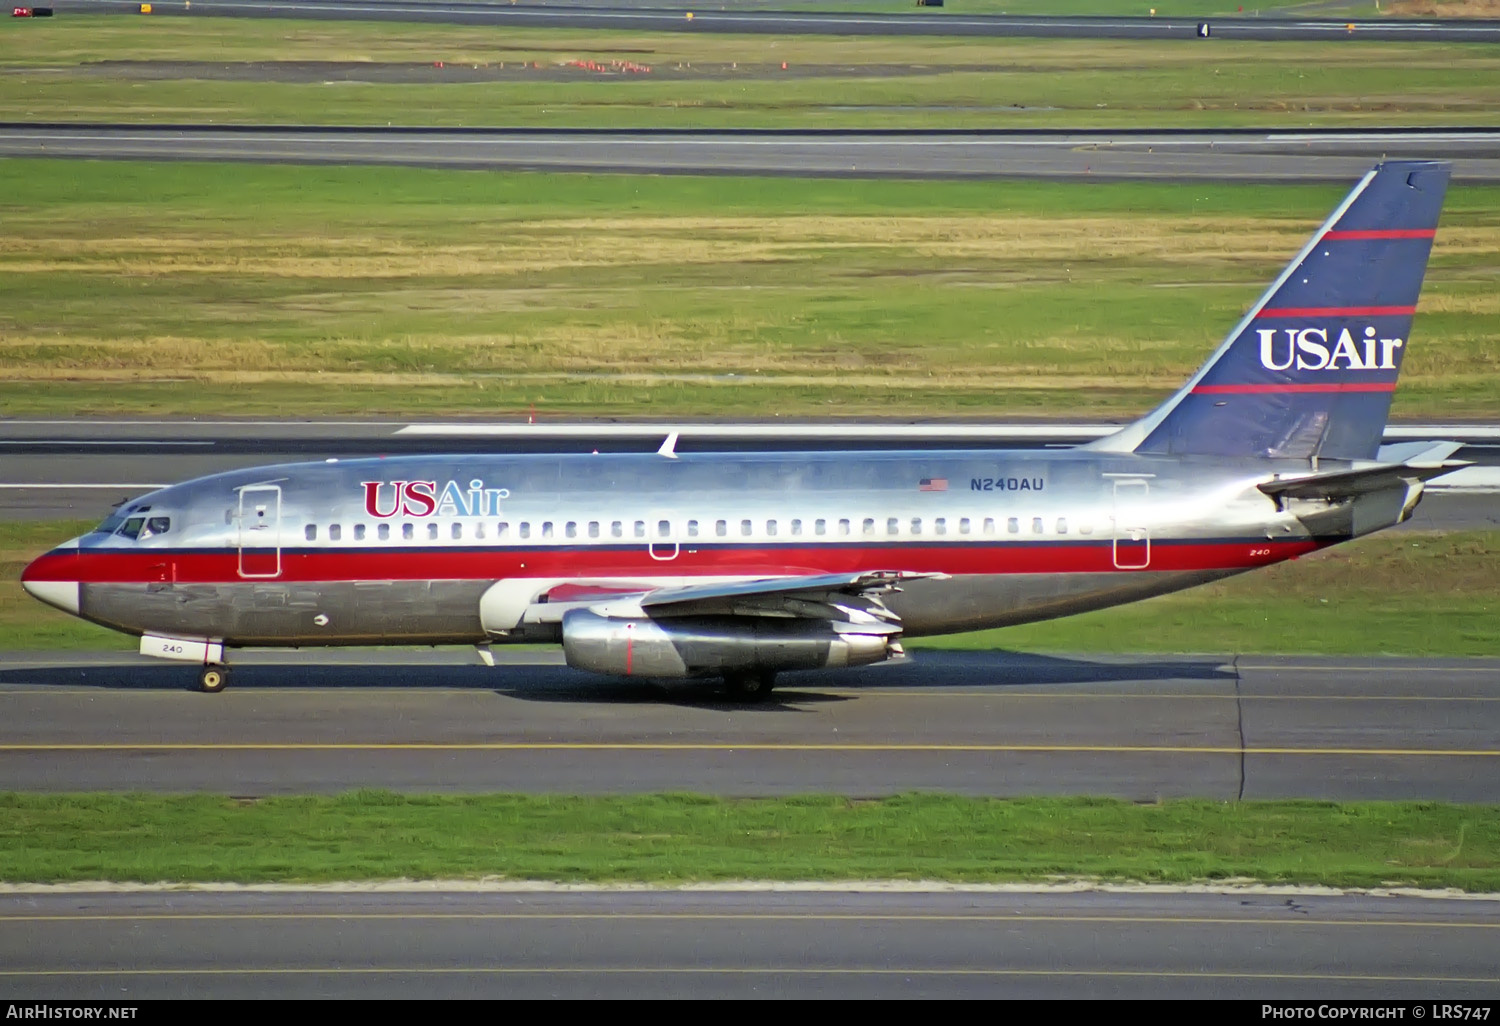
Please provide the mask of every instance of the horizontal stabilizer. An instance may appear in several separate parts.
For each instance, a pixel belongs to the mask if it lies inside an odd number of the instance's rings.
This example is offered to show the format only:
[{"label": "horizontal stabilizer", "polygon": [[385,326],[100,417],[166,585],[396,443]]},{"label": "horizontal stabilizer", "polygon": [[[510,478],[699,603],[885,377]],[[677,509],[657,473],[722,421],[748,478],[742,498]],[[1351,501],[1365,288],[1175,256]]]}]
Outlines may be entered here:
[{"label": "horizontal stabilizer", "polygon": [[1446,442],[1442,443],[1410,443],[1382,448],[1382,456],[1392,450],[1416,450],[1402,462],[1380,462],[1345,470],[1292,476],[1280,476],[1257,486],[1262,492],[1279,500],[1290,498],[1304,499],[1343,500],[1428,480],[1471,465],[1472,461],[1447,459],[1449,455],[1461,447],[1461,443]]}]

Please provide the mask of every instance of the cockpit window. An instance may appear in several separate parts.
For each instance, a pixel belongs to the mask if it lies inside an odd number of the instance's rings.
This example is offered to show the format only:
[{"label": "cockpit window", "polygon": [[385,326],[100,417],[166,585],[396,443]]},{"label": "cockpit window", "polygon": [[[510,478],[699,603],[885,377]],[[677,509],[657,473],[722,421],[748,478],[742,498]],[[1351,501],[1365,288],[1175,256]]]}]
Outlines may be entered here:
[{"label": "cockpit window", "polygon": [[138,538],[146,521],[146,517],[132,516],[126,520],[116,533],[121,536],[133,539]]},{"label": "cockpit window", "polygon": [[[137,538],[143,527],[143,518],[135,515],[147,513],[153,508],[149,505],[130,505],[110,515],[94,530],[98,533],[112,534],[117,533],[132,538]],[[152,518],[153,524],[157,519],[165,520],[169,518]],[[151,533],[162,533],[153,528]],[[126,525],[126,529],[122,529],[122,525]],[[133,522],[135,527],[129,527]]]},{"label": "cockpit window", "polygon": [[169,517],[161,516],[148,518],[144,530],[141,535],[141,538],[163,534],[169,531],[171,522]]}]

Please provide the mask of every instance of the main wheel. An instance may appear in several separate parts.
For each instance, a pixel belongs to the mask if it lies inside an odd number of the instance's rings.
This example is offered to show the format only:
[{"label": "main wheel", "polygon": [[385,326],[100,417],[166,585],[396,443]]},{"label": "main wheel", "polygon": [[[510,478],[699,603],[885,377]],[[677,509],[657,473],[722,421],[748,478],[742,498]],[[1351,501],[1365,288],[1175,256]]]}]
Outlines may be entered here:
[{"label": "main wheel", "polygon": [[732,698],[747,702],[756,702],[765,700],[771,693],[774,687],[775,675],[774,671],[761,671],[759,672],[740,672],[725,675],[726,686]]},{"label": "main wheel", "polygon": [[221,666],[205,666],[199,676],[199,684],[200,690],[206,693],[219,693],[228,685],[228,670]]}]

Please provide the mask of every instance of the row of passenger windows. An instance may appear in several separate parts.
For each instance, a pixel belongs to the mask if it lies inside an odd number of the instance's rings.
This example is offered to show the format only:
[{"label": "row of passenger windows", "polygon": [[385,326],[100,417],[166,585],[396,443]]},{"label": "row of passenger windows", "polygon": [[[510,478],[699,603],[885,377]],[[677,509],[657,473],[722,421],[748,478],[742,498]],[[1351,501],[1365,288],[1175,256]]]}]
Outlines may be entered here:
[{"label": "row of passenger windows", "polygon": [[[755,537],[759,526],[761,536],[867,537],[909,535],[995,535],[1001,533],[1001,522],[995,518],[883,518],[862,519],[768,520],[711,521],[686,520],[681,538],[692,539],[703,537]],[[645,520],[604,522],[500,521],[496,523],[452,521],[447,526],[447,538],[485,540],[585,538],[672,540],[673,522],[664,519],[649,523]],[[399,539],[437,541],[445,537],[442,525],[433,521],[420,526],[409,522],[399,524]],[[1048,532],[1044,517],[1031,517],[1027,526],[1025,519],[1013,517],[1004,520],[1003,532],[1014,535],[1026,532],[1039,536]],[[391,540],[396,533],[390,523],[375,524],[374,539]],[[344,541],[343,524],[326,525],[326,540]],[[352,541],[370,540],[366,524],[352,524]],[[323,528],[316,524],[307,524],[304,533],[307,541],[317,541]],[[1069,534],[1068,518],[1059,516],[1053,523],[1054,534]],[[1077,533],[1091,535],[1092,525],[1082,524]]]}]

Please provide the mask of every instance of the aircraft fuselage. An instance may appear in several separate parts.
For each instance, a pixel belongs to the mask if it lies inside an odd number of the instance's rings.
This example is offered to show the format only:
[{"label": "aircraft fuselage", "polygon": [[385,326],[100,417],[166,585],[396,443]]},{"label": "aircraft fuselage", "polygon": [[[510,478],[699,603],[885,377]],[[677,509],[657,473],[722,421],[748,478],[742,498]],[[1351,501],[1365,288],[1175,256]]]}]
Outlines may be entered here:
[{"label": "aircraft fuselage", "polygon": [[218,640],[232,647],[558,640],[558,624],[537,605],[698,582],[851,572],[875,567],[946,576],[908,582],[885,600],[908,637],[1003,626],[1094,609],[1175,590],[1297,556],[1358,533],[1348,515],[1309,528],[1308,509],[1284,509],[1255,486],[1280,474],[1306,475],[1307,461],[1202,460],[1074,451],[919,452],[887,453],[404,457],[285,465],[209,476],[160,490],[130,503],[102,529],[61,546],[26,570],[28,587],[45,584],[66,609],[68,584],[77,582],[77,614],[125,632]]}]

